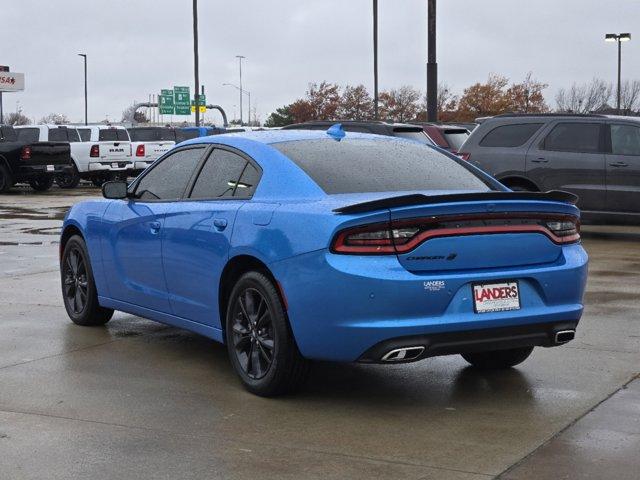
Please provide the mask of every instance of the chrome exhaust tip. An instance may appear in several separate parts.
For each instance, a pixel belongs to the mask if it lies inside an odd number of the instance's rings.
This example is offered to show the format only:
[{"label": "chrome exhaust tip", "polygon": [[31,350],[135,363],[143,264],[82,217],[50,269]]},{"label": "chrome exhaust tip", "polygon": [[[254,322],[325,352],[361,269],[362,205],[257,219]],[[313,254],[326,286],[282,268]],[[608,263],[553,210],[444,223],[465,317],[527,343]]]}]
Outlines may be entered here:
[{"label": "chrome exhaust tip", "polygon": [[574,339],[575,337],[575,330],[563,330],[555,333],[554,339],[556,344],[563,344],[568,342]]},{"label": "chrome exhaust tip", "polygon": [[392,362],[407,361],[416,359],[424,352],[425,348],[424,346],[410,346],[391,350],[384,355],[381,359],[381,361],[386,362]]}]

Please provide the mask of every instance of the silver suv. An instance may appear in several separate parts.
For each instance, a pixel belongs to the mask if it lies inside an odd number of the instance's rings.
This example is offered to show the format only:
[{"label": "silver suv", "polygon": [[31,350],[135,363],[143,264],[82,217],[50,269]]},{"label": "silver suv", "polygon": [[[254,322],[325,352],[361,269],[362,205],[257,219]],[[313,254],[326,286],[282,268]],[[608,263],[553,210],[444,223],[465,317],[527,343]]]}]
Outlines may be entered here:
[{"label": "silver suv", "polygon": [[630,117],[599,115],[536,114],[505,114],[485,119],[471,134],[461,148],[459,155],[489,173],[514,190],[544,191],[553,190],[565,190],[576,194],[580,197],[579,204],[585,219],[595,221],[614,221],[640,223],[640,117]]}]

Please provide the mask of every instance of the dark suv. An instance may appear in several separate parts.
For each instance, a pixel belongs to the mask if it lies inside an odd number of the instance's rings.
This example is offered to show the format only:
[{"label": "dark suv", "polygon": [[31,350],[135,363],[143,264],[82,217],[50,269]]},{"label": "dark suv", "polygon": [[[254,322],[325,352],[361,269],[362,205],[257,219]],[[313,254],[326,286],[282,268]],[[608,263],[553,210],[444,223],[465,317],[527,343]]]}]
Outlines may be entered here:
[{"label": "dark suv", "polygon": [[326,130],[336,123],[340,123],[345,131],[350,132],[357,132],[399,137],[406,138],[430,145],[434,145],[434,143],[424,132],[422,126],[409,124],[395,123],[390,123],[378,121],[362,121],[340,120],[332,121],[311,121],[303,123],[288,125],[282,128],[284,129]]},{"label": "dark suv", "polygon": [[460,150],[460,156],[494,176],[503,183],[514,190],[543,191],[557,189],[569,191],[580,196],[579,205],[588,220],[607,221],[640,222],[640,118],[632,117],[597,115],[540,114],[536,115],[505,114],[486,119],[471,134]]}]

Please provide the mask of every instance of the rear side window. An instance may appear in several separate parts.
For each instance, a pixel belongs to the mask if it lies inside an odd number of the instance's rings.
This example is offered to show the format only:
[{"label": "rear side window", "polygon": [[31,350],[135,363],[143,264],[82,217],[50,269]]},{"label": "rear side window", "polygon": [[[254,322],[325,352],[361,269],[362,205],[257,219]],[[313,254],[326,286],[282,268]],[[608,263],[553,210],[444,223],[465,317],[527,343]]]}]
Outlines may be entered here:
[{"label": "rear side window", "polygon": [[98,139],[100,141],[129,141],[129,137],[127,131],[124,129],[108,128],[110,129],[103,129],[99,130],[99,134]]},{"label": "rear side window", "polygon": [[128,130],[131,141],[146,142],[168,140],[175,140],[175,134],[173,129],[167,128],[136,128]]},{"label": "rear side window", "polygon": [[526,124],[504,125],[495,128],[485,135],[478,145],[488,147],[517,147],[522,145],[528,141],[541,127],[543,123],[530,123]]},{"label": "rear side window", "polygon": [[258,170],[244,158],[232,152],[217,149],[208,159],[201,171],[191,193],[190,197],[194,199],[210,199],[230,197],[246,198],[252,196],[260,177]]},{"label": "rear side window", "polygon": [[20,129],[16,129],[17,137],[19,141],[31,143],[39,141],[39,129],[35,128],[24,128]]},{"label": "rear side window", "polygon": [[68,138],[71,143],[80,142],[80,138],[78,133],[76,129],[74,128],[69,128],[67,134],[68,132]]},{"label": "rear side window", "polygon": [[412,140],[425,144],[431,145],[433,142],[426,136],[422,130],[416,131],[412,130],[408,130],[394,129],[393,131],[395,136]]},{"label": "rear side window", "polygon": [[600,135],[601,125],[596,123],[558,123],[551,131],[544,140],[543,145],[544,150],[574,152],[600,152]]},{"label": "rear side window", "polygon": [[181,198],[192,175],[204,151],[204,147],[198,147],[179,150],[165,157],[158,163],[153,166],[141,179],[137,185],[135,191],[135,197],[146,200],[175,200]]},{"label": "rear side window", "polygon": [[346,138],[339,142],[330,139],[320,140],[294,141],[272,144],[272,146],[288,157],[301,168],[328,194],[438,190],[490,191],[490,185],[473,173],[460,161],[455,160],[427,146],[416,143],[390,140],[351,139]]},{"label": "rear side window", "polygon": [[80,137],[81,141],[86,142],[90,141],[91,134],[91,130],[89,129],[77,129],[78,133]]},{"label": "rear side window", "polygon": [[48,132],[48,140],[51,141],[68,141],[67,129],[65,128],[51,128]]},{"label": "rear side window", "polygon": [[611,145],[613,154],[622,155],[627,155],[640,156],[640,127],[630,125],[614,124],[611,127]]}]

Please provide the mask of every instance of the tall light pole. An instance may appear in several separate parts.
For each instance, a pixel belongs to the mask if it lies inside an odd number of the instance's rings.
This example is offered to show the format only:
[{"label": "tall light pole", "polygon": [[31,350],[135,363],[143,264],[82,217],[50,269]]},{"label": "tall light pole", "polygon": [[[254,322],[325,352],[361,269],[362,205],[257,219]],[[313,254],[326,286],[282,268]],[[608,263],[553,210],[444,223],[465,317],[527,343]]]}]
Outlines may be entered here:
[{"label": "tall light pole", "polygon": [[428,0],[427,37],[428,58],[427,61],[427,122],[437,122],[437,73],[436,50],[436,0]]},{"label": "tall light pole", "polygon": [[378,0],[373,0],[373,38],[374,72],[374,119],[377,120],[379,119],[378,105],[379,103],[378,86]]},{"label": "tall light pole", "polygon": [[621,111],[621,43],[627,41],[631,40],[631,33],[622,33],[618,34],[612,33],[605,35],[605,41],[610,42],[617,42],[618,50],[618,58],[617,81],[617,102],[616,106],[618,115],[620,115]]},{"label": "tall light pole", "polygon": [[242,93],[247,94],[248,98],[248,108],[249,114],[248,121],[250,124],[251,120],[250,118],[251,108],[251,94],[248,90],[243,90],[239,87],[233,84],[227,83],[223,83],[222,86],[230,86],[240,91],[242,96]]},{"label": "tall light pole", "polygon": [[195,126],[200,126],[199,101],[199,93],[200,89],[199,82],[199,65],[198,42],[198,27],[197,0],[193,0],[193,26],[194,48],[194,74],[195,86],[194,90],[195,116]]},{"label": "tall light pole", "polygon": [[242,94],[243,94],[242,85],[242,60],[247,58],[241,55],[236,55],[236,59],[237,57],[239,61],[239,81],[240,103],[240,125],[242,126],[243,122],[242,120],[243,110],[242,103],[243,99]]},{"label": "tall light pole", "polygon": [[87,81],[87,55],[81,53],[77,55],[83,57],[84,63],[84,115],[85,119],[84,121],[85,125],[88,125],[88,104]]}]

